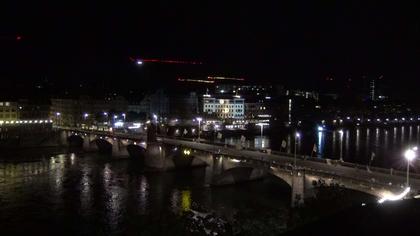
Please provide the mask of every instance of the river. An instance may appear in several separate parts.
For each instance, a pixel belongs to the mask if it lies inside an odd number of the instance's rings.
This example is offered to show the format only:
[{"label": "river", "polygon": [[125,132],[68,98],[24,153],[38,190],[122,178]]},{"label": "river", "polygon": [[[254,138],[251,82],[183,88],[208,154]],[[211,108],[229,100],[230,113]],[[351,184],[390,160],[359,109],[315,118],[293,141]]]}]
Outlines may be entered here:
[{"label": "river", "polygon": [[276,232],[271,224],[274,218],[276,223],[274,227],[284,228],[287,222],[286,218],[289,213],[290,199],[290,188],[283,182],[273,177],[259,181],[223,187],[204,187],[205,168],[166,172],[155,172],[145,170],[127,158],[112,158],[93,153],[79,154],[71,153],[51,156],[32,157],[28,154],[25,159],[1,160],[0,165],[0,232],[5,235],[31,234],[38,235],[169,235],[176,232],[182,235],[188,230],[198,226],[185,226],[187,222],[195,217],[186,215],[194,212],[199,215],[212,213],[213,217],[222,221],[237,222],[235,228],[250,227],[246,224],[259,224]]},{"label": "river", "polygon": [[[341,134],[339,129],[318,131],[319,130],[300,130],[296,145],[298,154],[315,156],[319,158],[340,159],[341,154],[344,161],[368,165],[369,163],[373,166],[388,168],[402,169],[406,168],[406,163],[403,157],[403,153],[407,148],[419,145],[420,139],[420,126],[416,125],[408,126],[389,127],[385,128],[381,127],[376,128],[368,127],[363,127],[343,128]],[[268,135],[263,135],[247,136],[243,146],[260,149],[265,149],[269,148],[273,150],[282,151],[290,153],[294,153],[295,139],[295,133],[289,132],[282,131],[278,132],[272,132]],[[222,142],[234,145],[241,142],[239,136],[226,137]],[[281,144],[283,139],[287,145],[284,149]],[[415,172],[419,163],[413,162]],[[315,144],[317,152],[313,152]]]}]

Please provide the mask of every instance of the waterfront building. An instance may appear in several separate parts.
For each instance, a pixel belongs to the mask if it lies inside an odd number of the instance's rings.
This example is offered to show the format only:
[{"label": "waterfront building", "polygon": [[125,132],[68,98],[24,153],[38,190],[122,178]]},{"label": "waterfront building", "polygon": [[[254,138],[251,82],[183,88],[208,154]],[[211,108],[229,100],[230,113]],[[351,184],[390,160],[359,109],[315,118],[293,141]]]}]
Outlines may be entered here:
[{"label": "waterfront building", "polygon": [[63,126],[79,126],[96,123],[98,121],[105,121],[103,122],[111,121],[124,116],[127,111],[128,104],[124,97],[109,97],[102,99],[85,96],[82,96],[78,98],[57,98],[51,99],[51,104],[50,119],[54,120],[55,124]]},{"label": "waterfront building", "polygon": [[42,100],[35,99],[37,100],[31,99],[20,99],[17,101],[18,105],[18,113],[19,119],[24,120],[35,120],[39,119],[42,120],[49,119],[50,115],[50,109],[51,105],[49,99],[48,100],[40,99]]},{"label": "waterfront building", "polygon": [[235,96],[230,98],[220,98],[212,97],[206,93],[203,97],[203,113],[210,116],[214,116],[220,119],[244,119],[244,99],[239,96]]},{"label": "waterfront building", "polygon": [[18,103],[13,101],[0,101],[0,120],[5,121],[7,121],[18,120],[19,118]]}]

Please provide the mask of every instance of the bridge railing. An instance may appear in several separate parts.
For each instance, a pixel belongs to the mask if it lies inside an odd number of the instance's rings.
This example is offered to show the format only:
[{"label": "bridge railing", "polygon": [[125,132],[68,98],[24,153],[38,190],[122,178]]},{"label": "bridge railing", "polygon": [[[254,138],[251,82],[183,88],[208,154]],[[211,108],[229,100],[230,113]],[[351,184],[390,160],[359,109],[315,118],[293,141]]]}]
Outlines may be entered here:
[{"label": "bridge railing", "polygon": [[[391,169],[370,166],[342,161],[338,160],[321,158],[298,154],[297,153],[296,157],[301,160],[305,160],[327,164],[332,165],[339,165],[352,168],[370,171],[372,172],[385,174],[390,175],[403,176],[407,175],[405,171],[398,170],[390,168]],[[106,131],[92,130],[87,130],[78,128],[66,127],[58,127],[66,130],[73,130],[78,132],[91,133],[108,136],[117,135],[124,138],[134,138],[131,136],[140,135],[138,134],[130,134],[118,132],[112,133]],[[200,143],[223,147],[233,148],[237,148],[237,145],[234,145],[223,143],[212,142],[204,139],[200,139]],[[271,154],[293,158],[295,154],[284,152],[271,150]],[[196,141],[195,139],[182,137],[170,137],[159,135],[157,137],[164,138],[168,138],[177,140],[188,141]],[[241,150],[245,150],[259,152],[268,154],[267,150],[259,149],[250,147],[246,147],[240,146]],[[410,178],[420,179],[420,174],[414,173],[410,173]]]}]

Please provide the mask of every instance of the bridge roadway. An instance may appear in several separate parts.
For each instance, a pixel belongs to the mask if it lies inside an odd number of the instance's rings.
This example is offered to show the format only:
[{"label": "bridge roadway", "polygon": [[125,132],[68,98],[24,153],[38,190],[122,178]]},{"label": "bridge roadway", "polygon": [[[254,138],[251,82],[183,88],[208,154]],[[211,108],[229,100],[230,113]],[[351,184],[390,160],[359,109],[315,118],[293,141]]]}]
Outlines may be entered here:
[{"label": "bridge roadway", "polygon": [[[313,173],[339,179],[345,179],[360,183],[368,186],[372,186],[403,191],[406,183],[406,171],[392,171],[388,169],[371,167],[368,171],[367,166],[333,160],[314,158],[306,158],[303,156],[298,156],[296,163],[296,170],[304,170]],[[268,165],[272,168],[284,167],[290,166],[291,170],[294,162],[294,158],[287,154],[278,152],[266,153],[256,150],[250,150],[240,149],[230,146],[229,147],[218,144],[198,142],[192,140],[171,138],[172,137],[159,137],[157,141],[171,145],[178,145],[193,149],[211,153],[223,155],[241,160],[249,160],[262,162]],[[87,133],[91,133],[126,139],[136,139],[134,140],[144,139],[145,135],[140,134],[113,133],[98,131],[94,131],[66,128],[66,130],[70,130]],[[410,173],[410,185],[412,195],[420,193],[420,174]]]},{"label": "bridge roadway", "polygon": [[[406,172],[394,171],[392,175],[390,174],[390,170],[378,168],[371,168],[372,170],[367,170],[366,166],[357,165],[338,161],[325,161],[325,159],[317,160],[313,158],[305,160],[298,156],[296,162],[298,170],[305,170],[315,173],[324,174],[330,176],[335,176],[340,179],[344,178],[354,180],[371,185],[381,186],[385,186],[389,187],[391,185],[397,188],[401,188],[405,187],[406,179]],[[183,140],[171,139],[166,138],[162,140],[162,142],[173,145],[180,145],[194,149],[215,153],[241,159],[245,159],[265,162],[266,163],[272,166],[292,166],[294,162],[294,158],[289,156],[276,154],[270,154],[257,151],[253,151],[220,146]],[[419,176],[415,174],[410,174],[410,184],[412,192],[416,193],[420,188],[420,180]]]}]

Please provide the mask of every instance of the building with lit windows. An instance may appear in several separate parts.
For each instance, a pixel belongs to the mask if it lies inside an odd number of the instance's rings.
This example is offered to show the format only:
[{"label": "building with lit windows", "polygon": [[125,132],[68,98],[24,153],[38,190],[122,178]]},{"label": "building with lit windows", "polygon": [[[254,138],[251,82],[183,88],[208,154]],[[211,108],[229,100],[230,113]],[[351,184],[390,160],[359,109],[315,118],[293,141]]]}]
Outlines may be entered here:
[{"label": "building with lit windows", "polygon": [[5,101],[0,101],[0,120],[5,121],[17,120],[19,118],[18,114],[18,106],[17,102]]},{"label": "building with lit windows", "polygon": [[203,113],[210,116],[213,116],[220,119],[244,119],[244,99],[238,96],[234,96],[231,98],[216,98],[206,94],[203,97]]},{"label": "building with lit windows", "polygon": [[95,123],[98,121],[105,121],[116,120],[111,115],[111,113],[115,115],[118,114],[117,118],[121,118],[121,114],[127,113],[128,103],[123,97],[104,98],[102,99],[82,96],[78,98],[55,98],[51,99],[50,119],[54,120],[55,124],[63,126],[80,126],[83,124],[90,124]]}]

